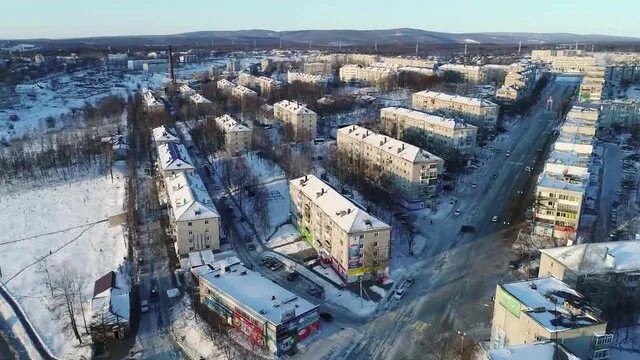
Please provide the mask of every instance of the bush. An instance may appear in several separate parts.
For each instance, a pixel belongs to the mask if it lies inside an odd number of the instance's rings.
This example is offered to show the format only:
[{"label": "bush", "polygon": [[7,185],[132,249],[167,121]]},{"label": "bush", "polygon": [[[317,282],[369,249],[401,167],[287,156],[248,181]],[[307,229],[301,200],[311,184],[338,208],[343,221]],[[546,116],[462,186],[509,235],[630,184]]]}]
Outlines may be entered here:
[{"label": "bush", "polygon": [[17,122],[19,120],[19,116],[17,114],[13,114],[9,116],[9,120],[13,122]]}]

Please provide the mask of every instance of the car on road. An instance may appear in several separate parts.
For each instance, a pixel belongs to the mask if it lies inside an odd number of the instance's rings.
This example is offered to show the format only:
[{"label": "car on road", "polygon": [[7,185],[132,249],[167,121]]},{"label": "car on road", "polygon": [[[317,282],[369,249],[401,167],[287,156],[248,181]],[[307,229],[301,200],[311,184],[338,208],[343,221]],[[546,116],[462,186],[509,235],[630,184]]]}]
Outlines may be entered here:
[{"label": "car on road", "polygon": [[298,277],[298,273],[296,272],[292,272],[287,275],[287,280],[290,281],[295,281]]},{"label": "car on road", "polygon": [[491,177],[491,180],[496,180],[497,178],[497,174],[493,174]]},{"label": "car on road", "polygon": [[256,248],[254,244],[248,244],[247,247],[248,250],[252,251],[256,249]]},{"label": "car on road", "polygon": [[150,292],[150,300],[154,302],[159,300],[159,296],[157,288],[153,287]]},{"label": "car on road", "polygon": [[509,157],[510,155],[510,151],[507,151],[505,154],[506,157]]},{"label": "car on road", "polygon": [[527,172],[531,172],[532,170],[532,168],[530,167],[526,167],[525,170]]},{"label": "car on road", "polygon": [[403,299],[401,298],[405,295],[406,291],[405,289],[399,289],[395,291],[394,296],[395,299],[398,300]]},{"label": "car on road", "polygon": [[453,205],[454,204],[457,202],[457,199],[453,198],[451,198],[449,202],[449,204]]},{"label": "car on road", "polygon": [[500,154],[501,150],[500,148],[496,148],[495,150],[498,154],[499,152]]},{"label": "car on road", "polygon": [[494,223],[497,223],[498,221],[498,216],[493,216],[491,221]]},{"label": "car on road", "polygon": [[333,316],[330,313],[326,312],[320,312],[319,315],[319,317],[327,322],[331,322],[333,320]]},{"label": "car on road", "polygon": [[477,187],[477,183],[473,182],[471,185],[472,190],[473,189],[476,189]]},{"label": "car on road", "polygon": [[148,312],[149,310],[149,305],[147,300],[142,300],[141,303],[141,312],[144,313]]},{"label": "car on road", "polygon": [[462,211],[460,209],[456,209],[454,212],[454,216],[456,216],[456,217],[460,215],[461,215]]},{"label": "car on road", "polygon": [[309,294],[318,297],[320,297],[322,293],[322,291],[321,289],[317,287],[314,287],[308,290]]},{"label": "car on road", "polygon": [[402,287],[406,288],[410,288],[413,284],[414,283],[414,279],[413,278],[409,278],[404,282]]}]

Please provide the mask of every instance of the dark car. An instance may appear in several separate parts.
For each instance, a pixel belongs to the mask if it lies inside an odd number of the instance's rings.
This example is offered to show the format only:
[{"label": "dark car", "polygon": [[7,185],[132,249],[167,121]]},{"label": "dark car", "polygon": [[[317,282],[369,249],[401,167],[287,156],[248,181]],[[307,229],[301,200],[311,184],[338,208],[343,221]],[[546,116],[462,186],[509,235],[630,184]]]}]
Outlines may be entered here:
[{"label": "dark car", "polygon": [[151,289],[150,296],[150,300],[155,302],[159,300],[158,290],[155,287]]},{"label": "dark car", "polygon": [[320,315],[320,318],[328,322],[331,322],[333,320],[333,316],[330,313],[326,312],[320,312],[319,317]]},{"label": "dark car", "polygon": [[298,277],[298,273],[294,272],[292,272],[287,275],[287,280],[289,281],[293,281],[297,279]]}]

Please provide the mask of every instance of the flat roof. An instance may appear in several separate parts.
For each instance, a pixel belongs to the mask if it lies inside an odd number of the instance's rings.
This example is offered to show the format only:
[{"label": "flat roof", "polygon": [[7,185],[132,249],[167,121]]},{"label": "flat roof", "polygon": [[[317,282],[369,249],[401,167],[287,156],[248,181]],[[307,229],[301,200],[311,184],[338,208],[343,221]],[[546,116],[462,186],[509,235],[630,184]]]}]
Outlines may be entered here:
[{"label": "flat roof", "polygon": [[244,125],[236,121],[234,118],[227,114],[215,118],[216,123],[224,129],[224,131],[231,132],[238,132],[251,131],[251,129]]},{"label": "flat roof", "polygon": [[297,296],[288,290],[280,286],[258,273],[248,269],[239,263],[231,264],[225,260],[210,265],[217,269],[201,275],[202,279],[214,288],[251,311],[255,317],[261,318],[273,324],[278,325],[284,323],[292,318],[316,309],[319,307],[306,300]]},{"label": "flat roof", "polygon": [[556,149],[552,151],[547,160],[546,163],[577,167],[588,168],[590,160],[590,156],[573,151],[564,151]]},{"label": "flat roof", "polygon": [[493,350],[489,353],[488,358],[490,360],[552,360],[554,357],[556,344],[548,341],[544,341],[536,343],[511,346],[500,349]]},{"label": "flat roof", "polygon": [[285,109],[288,111],[299,114],[316,114],[315,112],[309,109],[305,106],[295,101],[285,100],[281,100],[283,101],[278,102],[273,105],[275,107],[280,107]]},{"label": "flat roof", "polygon": [[392,228],[376,217],[368,213],[354,203],[343,196],[329,185],[313,175],[307,175],[290,181],[289,186],[302,192],[328,216],[339,226],[348,233],[360,231],[374,230],[378,229],[385,230]]},{"label": "flat roof", "polygon": [[338,134],[342,134],[360,142],[364,142],[385,152],[391,155],[402,158],[413,163],[436,162],[440,162],[444,163],[444,160],[418,147],[385,135],[379,134],[358,125],[350,125],[337,130]]},{"label": "flat roof", "polygon": [[542,187],[577,192],[585,194],[587,178],[580,176],[571,176],[572,181],[566,181],[566,177],[562,174],[555,174],[547,172],[543,172],[539,177],[537,186]]},{"label": "flat roof", "polygon": [[612,272],[619,272],[640,271],[640,241],[618,241],[616,242],[604,242],[580,244],[567,247],[562,247],[546,249],[540,249],[540,252],[553,258],[574,272],[581,274],[598,274]]},{"label": "flat roof", "polygon": [[477,129],[477,127],[455,118],[447,118],[411,109],[399,107],[387,107],[381,109],[381,114],[385,112],[393,113],[399,115],[406,116],[410,118],[434,125],[441,126],[452,129]]},{"label": "flat roof", "polygon": [[[597,310],[589,306],[582,295],[563,282],[553,277],[526,280],[500,285],[503,289],[515,298],[526,308],[524,311],[546,329],[551,332],[555,332],[606,323],[594,315]],[[582,315],[574,315],[568,310],[567,306],[581,311]]]},{"label": "flat roof", "polygon": [[443,101],[453,102],[463,104],[474,106],[483,107],[497,107],[498,105],[490,101],[483,99],[479,98],[475,98],[457,95],[452,95],[444,93],[425,90],[412,94],[415,96],[422,97],[439,99]]}]

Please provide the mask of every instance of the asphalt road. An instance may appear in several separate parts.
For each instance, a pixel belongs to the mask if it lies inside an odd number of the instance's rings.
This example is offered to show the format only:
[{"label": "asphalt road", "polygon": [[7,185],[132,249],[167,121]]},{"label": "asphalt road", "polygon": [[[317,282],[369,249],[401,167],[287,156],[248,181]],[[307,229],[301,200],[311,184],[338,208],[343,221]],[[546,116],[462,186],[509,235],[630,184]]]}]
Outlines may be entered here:
[{"label": "asphalt road", "polygon": [[[351,353],[349,359],[407,359],[424,358],[426,354],[433,354],[439,346],[438,339],[445,333],[455,333],[461,331],[467,334],[467,339],[481,340],[489,338],[492,306],[489,299],[494,294],[496,283],[510,279],[512,275],[507,266],[511,256],[503,239],[504,219],[514,218],[509,202],[523,192],[528,177],[536,174],[525,171],[525,167],[531,166],[537,155],[537,151],[551,134],[550,130],[556,123],[555,110],[546,111],[546,100],[550,95],[557,101],[564,92],[576,84],[557,80],[551,82],[531,111],[510,128],[509,138],[493,146],[502,150],[484,159],[484,164],[473,174],[463,177],[456,188],[458,203],[448,211],[452,213],[431,222],[428,217],[418,216],[417,227],[425,234],[436,239],[435,243],[421,256],[422,260],[412,270],[415,283],[406,296],[388,311],[369,323],[364,331],[367,335],[361,342],[357,351]],[[461,224],[475,227],[475,233],[463,235],[459,233]],[[491,222],[492,216],[500,216],[500,221],[496,223]],[[454,209],[461,209],[461,214],[457,217],[453,213]],[[477,188],[470,187],[473,182],[477,182]]]}]

